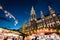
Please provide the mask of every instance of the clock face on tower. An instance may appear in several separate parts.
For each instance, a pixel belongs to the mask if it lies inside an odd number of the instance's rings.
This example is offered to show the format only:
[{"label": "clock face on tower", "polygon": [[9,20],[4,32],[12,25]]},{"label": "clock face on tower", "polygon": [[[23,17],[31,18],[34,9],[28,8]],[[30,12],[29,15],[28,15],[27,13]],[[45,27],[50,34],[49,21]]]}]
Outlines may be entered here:
[{"label": "clock face on tower", "polygon": [[53,14],[54,18],[56,15],[57,14]]}]

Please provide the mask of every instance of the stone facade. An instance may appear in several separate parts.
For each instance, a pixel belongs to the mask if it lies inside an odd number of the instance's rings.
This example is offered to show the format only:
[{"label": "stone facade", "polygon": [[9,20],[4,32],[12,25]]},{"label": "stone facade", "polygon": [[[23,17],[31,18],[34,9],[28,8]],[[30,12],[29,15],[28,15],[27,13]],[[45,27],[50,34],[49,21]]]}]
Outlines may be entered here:
[{"label": "stone facade", "polygon": [[44,16],[42,11],[40,11],[41,17],[38,21],[38,18],[36,18],[36,14],[34,8],[32,7],[31,11],[31,15],[29,21],[27,25],[27,31],[31,30],[38,29],[42,27],[49,27],[50,29],[50,27],[54,28],[60,25],[60,17],[59,19],[60,15],[56,15],[56,12],[49,6],[48,5],[49,12],[50,10],[50,15],[46,16],[47,17]]}]

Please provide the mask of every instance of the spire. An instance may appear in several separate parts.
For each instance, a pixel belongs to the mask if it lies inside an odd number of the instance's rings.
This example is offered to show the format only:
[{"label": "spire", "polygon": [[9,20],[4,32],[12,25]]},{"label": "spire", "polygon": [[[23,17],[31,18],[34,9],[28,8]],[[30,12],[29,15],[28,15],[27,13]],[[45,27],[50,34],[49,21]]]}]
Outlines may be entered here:
[{"label": "spire", "polygon": [[41,16],[41,18],[44,18],[43,12],[41,11],[40,10]]},{"label": "spire", "polygon": [[49,6],[48,5],[49,10],[49,12],[52,8]]},{"label": "spire", "polygon": [[55,12],[49,5],[48,8],[51,14],[55,13]]},{"label": "spire", "polygon": [[31,14],[31,20],[36,20],[36,16],[35,11],[33,6],[32,5]]},{"label": "spire", "polygon": [[33,6],[32,5],[31,14],[32,16],[34,14],[35,16],[35,11]]}]

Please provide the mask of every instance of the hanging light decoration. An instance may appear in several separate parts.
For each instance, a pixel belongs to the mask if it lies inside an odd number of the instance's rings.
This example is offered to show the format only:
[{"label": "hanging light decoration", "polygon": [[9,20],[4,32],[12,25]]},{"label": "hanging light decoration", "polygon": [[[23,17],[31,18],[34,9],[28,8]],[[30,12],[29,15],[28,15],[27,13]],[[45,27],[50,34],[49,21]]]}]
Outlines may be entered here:
[{"label": "hanging light decoration", "polygon": [[40,30],[37,30],[37,34],[41,33],[40,32]]},{"label": "hanging light decoration", "polygon": [[6,17],[13,18],[15,23],[14,24],[15,27],[18,23],[17,19],[9,12],[7,10],[3,10],[4,9],[3,8],[0,4],[0,10],[2,10],[4,11]]},{"label": "hanging light decoration", "polygon": [[53,32],[52,28],[51,30],[50,28],[50,32]]},{"label": "hanging light decoration", "polygon": [[31,34],[33,34],[33,31],[31,31]]},{"label": "hanging light decoration", "polygon": [[56,28],[55,30],[54,28],[54,32],[57,32]]},{"label": "hanging light decoration", "polygon": [[60,33],[60,30],[57,31]]},{"label": "hanging light decoration", "polygon": [[34,34],[38,33],[36,32],[38,31],[34,30]]},{"label": "hanging light decoration", "polygon": [[28,31],[28,36],[30,34]]}]

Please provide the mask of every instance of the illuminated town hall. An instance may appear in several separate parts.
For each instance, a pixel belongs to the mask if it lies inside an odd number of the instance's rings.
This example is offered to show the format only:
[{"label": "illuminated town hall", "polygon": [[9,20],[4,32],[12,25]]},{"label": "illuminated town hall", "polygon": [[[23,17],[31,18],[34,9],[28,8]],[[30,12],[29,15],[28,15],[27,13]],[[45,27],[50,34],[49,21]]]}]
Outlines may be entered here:
[{"label": "illuminated town hall", "polygon": [[54,9],[49,6],[48,7],[49,11],[49,15],[48,16],[44,16],[44,14],[41,10],[39,15],[42,17],[38,19],[36,16],[37,16],[35,12],[34,7],[32,6],[30,14],[30,18],[28,23],[24,22],[24,23],[20,31],[23,33],[28,34],[32,34],[36,33],[40,34],[42,32],[46,33],[50,33],[51,31],[51,33],[56,32],[58,31],[55,29],[59,29],[60,23],[60,17],[59,19],[60,15],[57,15]]},{"label": "illuminated town hall", "polygon": [[0,0],[0,40],[60,40],[60,0]]},{"label": "illuminated town hall", "polygon": [[[0,37],[3,37],[1,38],[0,39],[4,39],[2,40],[6,39],[10,40],[9,39],[11,40],[12,39],[16,40],[14,39],[19,40],[60,40],[60,14],[57,14],[54,9],[49,6],[48,7],[49,11],[49,15],[45,16],[43,11],[40,11],[40,15],[39,13],[40,17],[41,18],[37,18],[37,16],[33,6],[32,6],[29,19],[27,23],[25,22],[27,21],[24,22],[20,30],[12,30],[1,28],[0,29]],[[5,16],[11,18],[9,19],[13,18],[15,22],[15,27],[17,23],[18,25],[18,22],[14,16],[7,11],[5,10],[3,10],[5,14]],[[2,10],[2,6],[0,6],[1,11]],[[7,37],[8,37],[8,38],[7,39]]]}]

